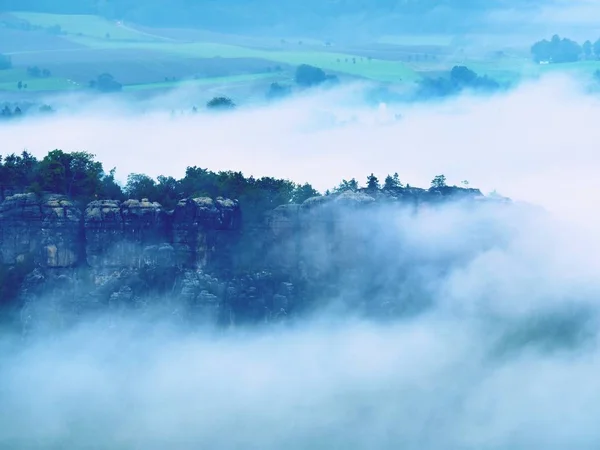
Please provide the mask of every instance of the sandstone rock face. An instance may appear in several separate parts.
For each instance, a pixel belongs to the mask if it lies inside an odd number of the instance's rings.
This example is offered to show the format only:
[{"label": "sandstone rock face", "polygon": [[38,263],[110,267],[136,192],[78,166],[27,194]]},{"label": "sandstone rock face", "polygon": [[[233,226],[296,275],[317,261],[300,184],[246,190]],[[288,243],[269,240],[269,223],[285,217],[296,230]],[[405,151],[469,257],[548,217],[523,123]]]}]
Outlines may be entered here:
[{"label": "sandstone rock face", "polygon": [[[264,223],[254,223],[242,230],[241,213],[237,200],[198,198],[181,200],[173,212],[167,212],[158,204],[145,199],[122,202],[105,200],[91,202],[83,212],[63,197],[25,194],[8,197],[0,206],[0,264],[13,265],[24,259],[33,258],[35,266],[22,283],[19,291],[23,326],[30,330],[49,322],[62,323],[96,311],[135,311],[136,316],[170,317],[188,323],[211,322],[225,325],[277,321],[320,307],[331,301],[340,301],[358,311],[372,311],[376,314],[405,313],[413,301],[418,309],[427,301],[428,289],[415,290],[423,266],[429,271],[443,270],[444,261],[437,261],[434,254],[406,256],[403,234],[394,229],[392,206],[418,211],[425,205],[432,207],[451,191],[429,191],[407,188],[394,193],[361,191],[311,198],[300,204],[281,205],[266,215]],[[479,191],[462,190],[461,195],[478,199]],[[386,215],[381,217],[381,207],[385,208]]]},{"label": "sandstone rock face", "polygon": [[149,260],[154,261],[160,261],[162,265],[172,260],[169,242],[168,216],[159,203],[153,203],[144,198],[142,201],[130,200],[121,203],[111,200],[93,201],[86,207],[84,218],[87,264],[95,268],[107,268],[140,267]]},{"label": "sandstone rock face", "polygon": [[44,267],[55,268],[75,266],[79,261],[82,253],[81,224],[81,211],[63,196],[51,195],[40,198],[33,194],[18,194],[7,198],[0,206],[0,247],[1,263],[6,264],[14,264],[28,257],[33,257],[35,263]]},{"label": "sandstone rock face", "polygon": [[173,246],[175,250],[178,263],[182,266],[189,267],[205,268],[213,262],[215,256],[220,248],[224,247],[231,236],[240,226],[240,209],[237,201],[219,198],[215,200],[208,198],[182,199],[177,205],[174,212],[172,221],[173,235]]}]

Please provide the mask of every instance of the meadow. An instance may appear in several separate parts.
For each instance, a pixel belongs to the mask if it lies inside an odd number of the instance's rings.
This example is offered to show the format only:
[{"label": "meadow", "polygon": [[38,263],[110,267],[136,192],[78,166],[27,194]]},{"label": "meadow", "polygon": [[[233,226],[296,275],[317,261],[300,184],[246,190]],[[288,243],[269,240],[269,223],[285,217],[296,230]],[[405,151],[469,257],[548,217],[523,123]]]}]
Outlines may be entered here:
[{"label": "meadow", "polygon": [[[434,75],[447,71],[454,65],[463,64],[479,73],[505,82],[558,70],[589,72],[600,68],[600,62],[590,61],[568,64],[540,66],[532,63],[528,57],[525,42],[522,51],[493,56],[481,51],[465,52],[463,44],[468,43],[468,38],[448,35],[407,35],[385,36],[375,41],[359,45],[322,42],[317,40],[285,37],[252,37],[220,34],[203,30],[167,30],[136,26],[94,16],[14,12],[0,14],[0,52],[10,55],[15,69],[0,71],[0,90],[18,90],[18,82],[26,83],[29,91],[84,89],[90,80],[102,73],[109,72],[129,90],[169,89],[184,83],[215,85],[231,82],[252,84],[272,80],[291,80],[296,65],[310,64],[342,77],[367,79],[387,83],[412,83],[427,75]],[[27,66],[37,66],[49,69],[53,76],[42,79],[29,77],[25,70]]]}]

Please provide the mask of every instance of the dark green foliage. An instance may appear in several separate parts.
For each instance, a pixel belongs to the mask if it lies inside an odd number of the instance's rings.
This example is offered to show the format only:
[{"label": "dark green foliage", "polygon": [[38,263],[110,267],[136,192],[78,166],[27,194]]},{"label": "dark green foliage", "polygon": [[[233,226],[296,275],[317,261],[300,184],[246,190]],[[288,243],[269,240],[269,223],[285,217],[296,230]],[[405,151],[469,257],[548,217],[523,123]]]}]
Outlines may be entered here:
[{"label": "dark green foliage", "polygon": [[310,198],[315,197],[320,195],[318,191],[313,188],[308,182],[304,184],[295,188],[292,198],[292,202],[299,204]]},{"label": "dark green foliage", "polygon": [[39,107],[39,112],[44,113],[53,113],[56,111],[49,105],[45,104]]},{"label": "dark green foliage", "polygon": [[75,200],[85,202],[100,198],[107,198],[122,199],[123,195],[120,187],[116,182],[114,176],[115,172],[114,168],[107,176],[103,171],[102,164],[94,160],[94,155],[84,152],[67,153],[60,150],[53,150],[40,161],[25,151],[19,156],[12,154],[0,159],[0,194],[3,199],[10,192],[16,193],[29,191],[37,193],[48,192],[66,195]]},{"label": "dark green foliage", "polygon": [[126,197],[132,199],[140,199],[147,198],[151,200],[156,200],[158,197],[158,193],[156,185],[156,181],[152,178],[144,174],[137,174],[133,173],[128,175],[126,184],[124,190]]},{"label": "dark green foliage", "polygon": [[265,212],[283,204],[300,203],[308,198],[320,195],[310,184],[298,185],[288,180],[278,179],[271,177],[264,177],[257,179],[251,176],[247,178],[241,172],[229,171],[213,172],[207,169],[194,166],[187,168],[184,178],[177,180],[172,177],[158,176],[158,182],[147,176],[140,174],[130,174],[124,191],[129,198],[147,198],[151,201],[156,201],[168,209],[174,208],[178,200],[183,198],[206,197],[216,198],[221,197],[239,200],[241,207],[244,222],[260,222]]},{"label": "dark green foliage", "polygon": [[120,185],[116,182],[115,177],[116,168],[112,168],[107,176],[106,175],[102,178],[100,192],[98,196],[103,198],[123,201],[126,198]]},{"label": "dark green foliage", "polygon": [[587,59],[591,58],[591,57],[593,53],[593,45],[590,40],[586,40],[583,45],[582,48],[584,56]]},{"label": "dark green foliage", "polygon": [[367,189],[370,190],[378,190],[380,187],[379,181],[377,177],[372,173],[367,177]]},{"label": "dark green foliage", "polygon": [[446,182],[446,178],[445,175],[438,175],[433,178],[433,179],[431,183],[431,188],[436,189],[438,189],[443,188],[447,186]]},{"label": "dark green foliage", "polygon": [[476,73],[465,66],[455,66],[451,69],[450,76],[450,80],[455,83],[459,85],[467,85],[465,86],[472,85],[476,81],[478,77]]},{"label": "dark green foliage", "polygon": [[404,187],[400,181],[398,173],[394,173],[394,175],[393,176],[389,175],[385,178],[384,185],[383,189],[388,190],[392,190]]},{"label": "dark green foliage", "polygon": [[327,76],[325,72],[320,68],[305,64],[303,64],[297,67],[295,76],[295,80],[298,85],[304,87],[308,87],[315,86],[321,84],[327,80]]},{"label": "dark green foliage", "polygon": [[356,179],[352,178],[352,179],[348,181],[344,179],[334,190],[335,192],[352,191],[357,191],[359,188],[358,181],[357,183]]},{"label": "dark green foliage", "polygon": [[31,66],[27,67],[27,72],[29,76],[36,78],[46,78],[50,77],[51,73],[50,70],[46,69],[42,69],[37,66]]},{"label": "dark green foliage", "polygon": [[102,180],[104,176],[102,164],[94,160],[94,155],[84,152],[65,153],[61,150],[52,150],[44,159],[39,162],[37,173],[36,182],[40,190],[66,195],[76,200],[87,201],[97,198],[101,194]]},{"label": "dark green foliage", "polygon": [[282,85],[276,82],[272,82],[268,90],[266,95],[267,99],[271,100],[283,98],[288,97],[291,93],[291,87],[289,86]]},{"label": "dark green foliage", "polygon": [[531,51],[534,61],[539,62],[545,61],[553,63],[565,63],[578,61],[583,50],[581,46],[576,42],[566,38],[561,39],[559,35],[554,35],[550,41],[545,39],[537,42],[531,47]]},{"label": "dark green foliage", "polygon": [[105,73],[98,76],[96,80],[91,80],[89,84],[91,88],[99,91],[104,93],[117,92],[122,90],[122,84],[116,81],[112,75],[107,73]]},{"label": "dark green foliage", "polygon": [[235,103],[228,97],[216,97],[207,102],[207,108],[214,110],[230,110],[236,107]]},{"label": "dark green foliage", "polygon": [[593,47],[593,52],[596,58],[599,59],[600,59],[600,38],[594,42]]},{"label": "dark green foliage", "polygon": [[29,187],[34,183],[38,162],[36,158],[25,150],[20,156],[14,154],[8,155],[4,158],[0,155],[0,198],[5,198],[6,191],[15,190],[19,191]]},{"label": "dark green foliage", "polygon": [[179,185],[178,181],[174,177],[161,176],[157,176],[156,194],[161,200],[161,205],[165,208],[169,210],[174,209],[179,199]]},{"label": "dark green foliage", "polygon": [[481,92],[490,92],[497,91],[501,87],[499,83],[492,79],[485,76],[478,76],[477,73],[469,69],[465,66],[454,66],[450,72],[448,77],[428,78],[424,78],[420,83],[417,95],[418,98],[443,97],[458,94],[466,89]]}]

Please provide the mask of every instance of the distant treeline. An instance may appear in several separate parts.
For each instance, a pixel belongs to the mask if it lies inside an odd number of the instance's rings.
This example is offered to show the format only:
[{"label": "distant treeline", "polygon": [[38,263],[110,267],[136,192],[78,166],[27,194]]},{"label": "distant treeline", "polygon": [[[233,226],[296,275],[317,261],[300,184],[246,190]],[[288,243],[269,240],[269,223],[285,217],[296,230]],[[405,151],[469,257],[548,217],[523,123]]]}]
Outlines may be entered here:
[{"label": "distant treeline", "polygon": [[493,79],[486,76],[480,76],[475,72],[465,66],[454,66],[446,77],[441,76],[436,78],[426,77],[420,81],[417,91],[417,99],[436,97],[443,97],[458,94],[467,89],[487,93],[497,91],[502,87],[500,83]]},{"label": "distant treeline", "polygon": [[531,48],[531,52],[534,60],[539,63],[562,63],[575,62],[583,59],[587,60],[594,59],[600,60],[600,37],[593,43],[588,39],[581,45],[576,41],[566,38],[562,38],[558,35],[554,35],[550,40],[544,39],[535,43]]},{"label": "distant treeline", "polygon": [[7,103],[1,104],[0,102],[0,121],[4,121],[12,119],[17,119],[27,115],[40,113],[45,114],[54,112],[54,109],[48,104],[37,105],[30,103],[21,103],[11,104]]}]

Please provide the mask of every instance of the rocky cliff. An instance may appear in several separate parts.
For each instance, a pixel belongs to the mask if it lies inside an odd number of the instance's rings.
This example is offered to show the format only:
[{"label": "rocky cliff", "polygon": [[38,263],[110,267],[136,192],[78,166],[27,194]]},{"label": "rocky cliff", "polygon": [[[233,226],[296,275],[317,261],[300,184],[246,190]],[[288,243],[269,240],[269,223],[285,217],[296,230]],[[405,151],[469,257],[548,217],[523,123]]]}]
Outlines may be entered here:
[{"label": "rocky cliff", "polygon": [[[410,261],[390,252],[395,238],[390,235],[383,246],[379,236],[388,233],[382,211],[400,207],[418,208],[450,199],[463,198],[474,204],[485,198],[476,190],[456,189],[445,192],[403,189],[393,193],[360,191],[309,199],[302,204],[283,205],[270,212],[261,223],[244,223],[237,200],[197,198],[181,200],[173,211],[165,211],[162,206],[146,199],[125,201],[99,200],[82,207],[58,195],[19,194],[7,198],[0,205],[0,260],[6,272],[27,265],[11,305],[26,330],[50,323],[64,323],[87,312],[133,310],[172,316],[187,322],[202,320],[223,324],[278,320],[309,309],[322,302],[343,298],[344,304],[367,311],[391,313],[410,308],[411,301],[400,285],[411,276]],[[376,292],[378,301],[369,301]]]}]

